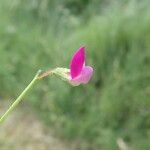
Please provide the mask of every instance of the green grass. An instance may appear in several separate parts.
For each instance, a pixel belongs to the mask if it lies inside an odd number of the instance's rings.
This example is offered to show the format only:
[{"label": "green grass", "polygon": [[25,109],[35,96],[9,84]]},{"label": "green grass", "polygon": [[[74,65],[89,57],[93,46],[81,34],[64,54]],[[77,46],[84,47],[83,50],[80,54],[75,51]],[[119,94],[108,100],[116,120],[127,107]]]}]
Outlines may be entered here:
[{"label": "green grass", "polygon": [[[44,18],[38,15],[32,9],[28,11],[30,5],[29,1],[23,8],[22,2],[6,11],[4,8],[0,10],[5,15],[1,15],[2,19],[0,27],[0,94],[5,97],[10,96],[15,97],[29,82],[39,68],[44,70],[58,66],[63,67],[68,67],[71,56],[76,49],[82,45],[87,46],[87,62],[94,67],[94,76],[92,81],[85,86],[71,87],[65,83],[54,77],[46,79],[37,85],[35,89],[28,98],[28,102],[36,109],[38,115],[49,125],[54,125],[59,134],[71,139],[83,139],[90,142],[93,149],[117,149],[117,139],[121,137],[133,150],[148,150],[150,146],[149,142],[150,138],[150,132],[149,128],[150,122],[149,116],[150,100],[149,102],[150,92],[150,27],[150,9],[148,0],[140,4],[131,2],[111,7],[102,13],[86,18],[84,15],[90,13],[89,8],[80,16],[71,13],[60,16],[59,12],[48,13],[48,17]],[[7,9],[9,4],[2,0],[0,2],[5,4]],[[48,12],[45,9],[44,14]],[[83,19],[83,15],[86,19]]]}]

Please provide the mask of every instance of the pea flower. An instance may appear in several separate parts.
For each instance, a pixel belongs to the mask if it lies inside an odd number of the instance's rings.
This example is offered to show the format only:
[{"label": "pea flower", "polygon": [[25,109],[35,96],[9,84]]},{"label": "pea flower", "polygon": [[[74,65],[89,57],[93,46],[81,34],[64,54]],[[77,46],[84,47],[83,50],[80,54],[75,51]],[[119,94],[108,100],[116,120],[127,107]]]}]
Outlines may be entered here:
[{"label": "pea flower", "polygon": [[72,58],[71,62],[70,63],[70,83],[75,86],[82,84],[87,84],[90,80],[93,74],[93,68],[89,66],[86,66],[85,63],[86,63],[85,60],[86,60],[85,55],[85,47],[80,47],[75,53]]},{"label": "pea flower", "polygon": [[70,69],[65,68],[61,68],[59,67],[49,71],[44,72],[39,78],[42,78],[46,76],[54,74],[55,75],[59,77],[63,80],[68,82],[69,83],[74,86],[77,86],[81,84],[87,84],[90,80],[93,74],[93,68],[89,66],[84,65],[86,64],[85,59],[86,61],[85,56],[85,47],[80,47],[75,53],[72,58],[70,64]]}]

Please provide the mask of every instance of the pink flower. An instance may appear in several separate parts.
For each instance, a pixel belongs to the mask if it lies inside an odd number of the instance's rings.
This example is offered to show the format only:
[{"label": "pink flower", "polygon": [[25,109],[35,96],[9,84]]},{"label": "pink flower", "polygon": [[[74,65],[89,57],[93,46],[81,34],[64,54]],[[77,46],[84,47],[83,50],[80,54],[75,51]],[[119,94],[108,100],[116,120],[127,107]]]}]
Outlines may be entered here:
[{"label": "pink flower", "polygon": [[82,84],[85,84],[89,82],[93,74],[93,68],[89,66],[86,66],[85,63],[85,47],[80,47],[75,53],[73,56],[73,57],[70,63],[70,83],[75,86]]},{"label": "pink flower", "polygon": [[84,47],[80,47],[75,53],[72,58],[70,64],[70,69],[59,67],[55,68],[51,70],[46,71],[39,75],[38,79],[41,79],[47,76],[55,74],[53,75],[57,75],[55,76],[59,77],[63,80],[70,83],[71,85],[76,86],[77,86],[81,84],[87,84],[90,80],[93,74],[93,68],[89,66],[86,66],[85,63],[85,49]]}]

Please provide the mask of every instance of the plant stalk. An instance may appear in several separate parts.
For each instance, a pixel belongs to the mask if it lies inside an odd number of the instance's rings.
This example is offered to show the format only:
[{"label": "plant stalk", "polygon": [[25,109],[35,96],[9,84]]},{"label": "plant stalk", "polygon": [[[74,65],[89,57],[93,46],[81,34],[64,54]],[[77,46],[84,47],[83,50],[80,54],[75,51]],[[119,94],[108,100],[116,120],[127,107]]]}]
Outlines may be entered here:
[{"label": "plant stalk", "polygon": [[21,101],[27,93],[31,90],[33,86],[36,82],[38,79],[39,74],[40,76],[41,70],[39,70],[33,79],[29,84],[19,96],[12,104],[9,108],[3,115],[0,119],[0,123],[2,123],[8,116],[15,108]]}]

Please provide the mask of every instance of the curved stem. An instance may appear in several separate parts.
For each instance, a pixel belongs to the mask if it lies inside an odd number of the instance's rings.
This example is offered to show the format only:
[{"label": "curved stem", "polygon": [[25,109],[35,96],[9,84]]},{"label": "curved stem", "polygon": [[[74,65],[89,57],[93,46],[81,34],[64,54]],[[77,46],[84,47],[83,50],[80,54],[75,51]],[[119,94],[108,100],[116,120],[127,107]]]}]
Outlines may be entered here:
[{"label": "curved stem", "polygon": [[7,117],[21,101],[27,93],[31,90],[33,86],[36,82],[38,79],[38,77],[41,72],[41,70],[39,70],[33,79],[29,84],[19,96],[9,108],[0,119],[0,123],[2,123]]},{"label": "curved stem", "polygon": [[55,69],[51,70],[53,69],[46,71],[42,73],[38,76],[38,79],[42,79],[48,76],[53,74],[53,70]]}]

